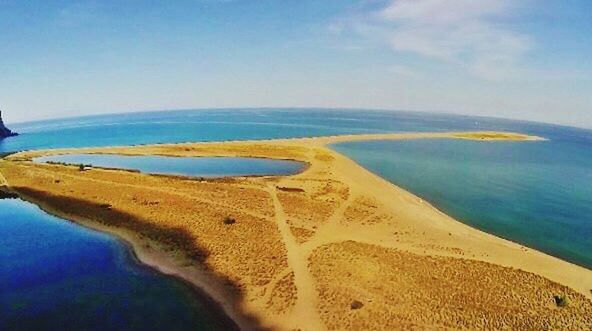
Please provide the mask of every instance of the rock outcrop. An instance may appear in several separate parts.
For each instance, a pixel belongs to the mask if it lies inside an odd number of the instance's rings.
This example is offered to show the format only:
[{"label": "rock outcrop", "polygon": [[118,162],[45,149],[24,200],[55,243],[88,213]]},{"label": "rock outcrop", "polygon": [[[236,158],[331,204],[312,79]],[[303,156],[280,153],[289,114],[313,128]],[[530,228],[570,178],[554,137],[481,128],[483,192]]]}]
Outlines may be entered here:
[{"label": "rock outcrop", "polygon": [[9,137],[18,135],[18,133],[12,131],[5,127],[4,123],[3,123],[1,111],[0,112],[0,139],[3,139]]}]

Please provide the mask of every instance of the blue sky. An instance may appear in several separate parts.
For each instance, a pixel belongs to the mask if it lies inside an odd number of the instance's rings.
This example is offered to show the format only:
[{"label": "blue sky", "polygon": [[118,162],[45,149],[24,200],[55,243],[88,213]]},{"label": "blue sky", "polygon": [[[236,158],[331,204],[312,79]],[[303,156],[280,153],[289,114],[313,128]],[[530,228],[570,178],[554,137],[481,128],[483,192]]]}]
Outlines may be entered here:
[{"label": "blue sky", "polygon": [[222,107],[343,107],[435,111],[526,119],[588,127],[592,126],[592,0],[396,0],[392,1],[368,0],[286,0],[96,1],[22,1],[0,0],[0,106],[7,122],[90,114],[168,109]]}]

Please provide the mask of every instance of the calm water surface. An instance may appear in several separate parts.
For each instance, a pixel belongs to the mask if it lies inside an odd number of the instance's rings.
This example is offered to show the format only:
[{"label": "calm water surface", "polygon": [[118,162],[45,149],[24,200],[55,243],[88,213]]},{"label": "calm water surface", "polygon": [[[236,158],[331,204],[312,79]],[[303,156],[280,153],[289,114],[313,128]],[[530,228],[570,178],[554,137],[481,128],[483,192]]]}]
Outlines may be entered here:
[{"label": "calm water surface", "polygon": [[[495,119],[402,112],[348,111],[313,109],[227,109],[220,110],[178,111],[85,117],[8,125],[23,135],[0,141],[0,153],[31,149],[279,138],[343,134],[418,131],[483,130],[508,130],[538,135],[551,139],[546,142],[487,143],[446,140],[347,143],[333,146],[381,176],[420,195],[448,213],[471,225],[588,267],[592,265],[592,131],[534,123]],[[16,316],[24,316],[35,326],[41,321],[56,325],[66,320],[88,328],[103,329],[136,326],[141,329],[160,328],[165,324],[207,328],[214,324],[182,284],[139,267],[128,256],[127,250],[111,237],[86,230],[42,213],[35,207],[17,200],[0,201],[0,229],[3,233],[0,242],[0,283],[0,329],[16,320]]]},{"label": "calm water surface", "polygon": [[223,330],[223,325],[209,314],[211,310],[198,300],[186,285],[174,279],[160,275],[137,264],[126,247],[111,236],[90,230],[47,214],[34,205],[18,199],[1,199],[0,204],[0,317],[0,330],[196,330]]},{"label": "calm water surface", "polygon": [[155,156],[134,156],[87,154],[67,154],[63,155],[55,155],[36,158],[35,162],[58,162],[70,164],[82,164],[103,167],[139,170],[146,173],[159,174],[168,174],[199,177],[206,177],[251,176],[278,175],[289,175],[301,171],[306,165],[302,162],[256,158],[232,157],[177,157]]}]

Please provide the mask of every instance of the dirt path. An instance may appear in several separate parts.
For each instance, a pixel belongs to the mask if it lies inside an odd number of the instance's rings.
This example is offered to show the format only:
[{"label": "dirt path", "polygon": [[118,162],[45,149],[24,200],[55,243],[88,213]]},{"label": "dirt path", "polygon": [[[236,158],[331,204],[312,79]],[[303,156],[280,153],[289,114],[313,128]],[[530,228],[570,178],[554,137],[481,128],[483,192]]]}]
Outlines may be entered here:
[{"label": "dirt path", "polygon": [[302,245],[302,249],[308,257],[314,249],[323,245],[333,243],[345,241],[351,239],[348,233],[345,233],[344,228],[339,222],[343,217],[343,214],[352,203],[356,196],[351,193],[346,200],[342,202],[340,206],[336,209],[326,223],[319,227],[312,238]]},{"label": "dirt path", "polygon": [[[318,295],[313,277],[308,267],[308,254],[305,254],[291,232],[282,206],[277,196],[276,188],[269,184],[269,192],[274,204],[276,222],[284,243],[287,253],[288,264],[294,273],[294,281],[297,291],[297,298],[296,303],[292,312],[292,322],[295,329],[302,328],[312,330],[325,330],[326,328],[318,313]],[[304,325],[300,324],[304,321]]]}]

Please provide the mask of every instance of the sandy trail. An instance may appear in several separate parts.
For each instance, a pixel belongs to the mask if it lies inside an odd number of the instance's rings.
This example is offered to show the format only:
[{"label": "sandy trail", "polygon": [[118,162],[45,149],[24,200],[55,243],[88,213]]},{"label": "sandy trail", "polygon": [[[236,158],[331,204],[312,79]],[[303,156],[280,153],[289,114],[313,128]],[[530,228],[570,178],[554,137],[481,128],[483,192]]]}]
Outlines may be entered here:
[{"label": "sandy trail", "polygon": [[283,243],[287,251],[288,264],[294,275],[294,281],[297,291],[297,299],[292,311],[292,322],[295,329],[305,327],[312,330],[320,330],[324,329],[324,325],[316,310],[311,310],[311,307],[316,307],[318,295],[316,291],[315,283],[308,268],[308,255],[303,254],[302,250],[292,234],[285,215],[282,205],[277,196],[275,187],[269,185],[269,192],[274,204],[276,222],[281,235],[283,239]]},{"label": "sandy trail", "polygon": [[336,243],[354,239],[355,238],[355,234],[345,229],[339,222],[343,217],[345,210],[352,204],[354,199],[351,194],[350,194],[346,200],[337,208],[326,223],[320,226],[315,234],[306,242],[302,245],[302,249],[306,258],[308,258],[314,249],[318,248],[320,246],[332,243]]}]

